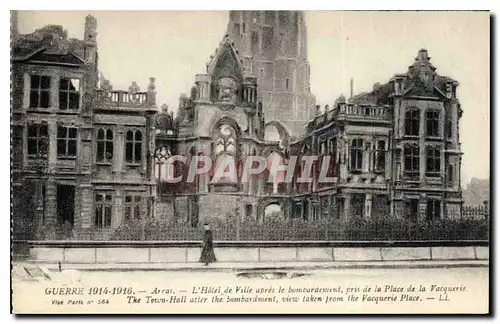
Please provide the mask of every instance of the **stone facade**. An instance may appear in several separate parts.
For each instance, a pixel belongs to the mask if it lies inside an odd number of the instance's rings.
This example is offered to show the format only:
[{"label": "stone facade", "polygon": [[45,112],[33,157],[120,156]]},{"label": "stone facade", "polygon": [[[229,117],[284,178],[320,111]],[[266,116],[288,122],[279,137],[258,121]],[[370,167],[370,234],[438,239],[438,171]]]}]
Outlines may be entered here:
[{"label": "stone facade", "polygon": [[[339,207],[345,215],[359,214],[365,217],[380,217],[387,214],[408,218],[421,219],[455,218],[460,217],[463,200],[460,181],[461,153],[459,138],[459,122],[462,112],[456,93],[458,83],[450,78],[441,76],[436,73],[426,50],[421,49],[407,73],[395,75],[387,84],[375,84],[372,92],[360,94],[347,99],[341,96],[330,109],[329,105],[309,123],[308,136],[316,147],[326,146],[326,151],[334,156],[338,164],[337,172],[336,197],[340,202]],[[319,193],[328,189],[319,189]]]},{"label": "stone facade", "polygon": [[120,225],[125,217],[153,214],[154,203],[150,198],[155,187],[152,154],[155,140],[154,117],[156,113],[154,85],[153,77],[147,91],[141,93],[134,83],[128,91],[113,91],[109,82],[102,78],[98,89],[97,21],[91,16],[86,17],[84,40],[68,39],[61,26],[47,26],[27,35],[12,35],[12,118],[11,122],[12,142],[12,183],[14,232],[28,238],[41,237],[52,239],[61,237],[90,238],[108,237],[113,230]]},{"label": "stone facade", "polygon": [[[196,75],[189,95],[180,95],[177,117],[164,106],[156,108],[154,78],[150,78],[148,89],[142,92],[134,81],[127,91],[113,90],[110,82],[98,74],[96,20],[90,16],[86,19],[84,40],[68,39],[61,26],[47,26],[28,35],[14,35],[12,59],[12,187],[14,211],[13,222],[19,238],[110,238],[117,227],[129,219],[168,219],[194,227],[211,219],[243,221],[249,219],[261,221],[268,217],[314,221],[326,219],[378,218],[392,216],[427,220],[460,216],[462,203],[460,180],[461,153],[458,126],[462,111],[456,95],[457,81],[437,75],[426,50],[420,50],[406,73],[396,75],[385,84],[375,84],[373,91],[346,98],[342,96],[323,110],[314,105],[314,96],[310,93],[305,22],[301,12],[249,12],[231,12],[228,31],[208,63],[205,73]],[[243,161],[249,156],[260,156],[287,165],[293,156],[298,157],[291,183],[286,183],[278,174],[269,183],[269,170],[244,182],[241,165],[236,166],[236,181],[213,182],[214,173],[210,171],[195,177],[193,182],[168,183],[165,176],[187,176],[191,166],[187,163],[168,164],[169,157],[182,154],[190,162],[192,157],[210,157],[215,165],[221,156]],[[312,163],[313,180],[309,183],[300,183],[297,179],[307,167],[300,159],[307,156],[330,157],[329,164]],[[276,139],[267,137],[270,128],[277,130]],[[322,173],[330,179],[325,182],[320,181]]]}]

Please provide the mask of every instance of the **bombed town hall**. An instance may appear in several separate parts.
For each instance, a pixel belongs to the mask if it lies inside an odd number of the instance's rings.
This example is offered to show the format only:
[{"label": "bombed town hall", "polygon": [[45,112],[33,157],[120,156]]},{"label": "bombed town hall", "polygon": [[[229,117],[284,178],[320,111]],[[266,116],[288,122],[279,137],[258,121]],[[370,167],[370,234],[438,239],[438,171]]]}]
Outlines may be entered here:
[{"label": "bombed town hall", "polygon": [[462,111],[457,95],[458,82],[449,77],[439,75],[428,50],[415,48],[415,56],[408,58],[409,67],[381,83],[375,83],[372,91],[332,99],[330,104],[319,107],[311,90],[307,43],[307,30],[303,11],[231,11],[226,33],[198,74],[193,76],[193,87],[180,97],[177,111],[156,102],[156,76],[150,78],[145,90],[133,81],[128,89],[113,89],[113,80],[107,80],[100,70],[97,19],[88,15],[83,23],[84,39],[69,38],[62,26],[48,25],[28,34],[21,34],[12,26],[11,79],[11,155],[13,230],[22,239],[46,238],[109,239],[117,228],[129,220],[168,219],[195,228],[213,219],[223,220],[230,215],[239,220],[252,219],[260,223],[268,217],[315,222],[327,219],[349,220],[353,218],[374,219],[388,217],[429,221],[460,217],[463,203],[460,179],[462,157],[459,126]]}]

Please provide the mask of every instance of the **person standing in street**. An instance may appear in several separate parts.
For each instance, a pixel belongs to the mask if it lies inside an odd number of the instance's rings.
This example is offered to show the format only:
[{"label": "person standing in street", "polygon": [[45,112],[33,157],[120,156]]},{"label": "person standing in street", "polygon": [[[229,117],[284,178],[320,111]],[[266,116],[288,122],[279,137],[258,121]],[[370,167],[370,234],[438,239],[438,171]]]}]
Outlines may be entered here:
[{"label": "person standing in street", "polygon": [[206,267],[209,263],[216,262],[216,259],[214,251],[213,242],[212,232],[209,225],[205,223],[204,226],[204,237],[202,250],[200,258],[200,262],[204,263]]}]

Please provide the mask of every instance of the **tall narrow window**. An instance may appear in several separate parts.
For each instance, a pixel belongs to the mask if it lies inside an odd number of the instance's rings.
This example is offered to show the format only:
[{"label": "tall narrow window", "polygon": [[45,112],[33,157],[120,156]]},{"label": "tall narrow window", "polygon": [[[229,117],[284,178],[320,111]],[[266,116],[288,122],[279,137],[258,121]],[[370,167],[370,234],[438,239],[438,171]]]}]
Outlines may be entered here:
[{"label": "tall narrow window", "polygon": [[112,208],[113,203],[112,199],[112,195],[109,193],[97,193],[95,199],[96,200],[95,205],[95,227],[100,229],[105,228],[111,228]]},{"label": "tall narrow window", "polygon": [[245,217],[248,218],[252,216],[253,212],[253,206],[250,204],[246,204],[245,207]]},{"label": "tall narrow window", "polygon": [[245,34],[246,32],[246,24],[244,23],[242,23],[242,33]]},{"label": "tall narrow window", "polygon": [[257,53],[259,48],[259,36],[256,30],[253,30],[251,34],[251,40],[252,50],[255,52],[253,53]]},{"label": "tall narrow window", "polygon": [[377,172],[384,172],[385,170],[385,157],[386,153],[385,148],[385,141],[383,140],[378,140],[376,143],[375,157],[374,162],[374,171]]},{"label": "tall narrow window", "polygon": [[62,159],[67,158],[75,158],[77,154],[77,128],[64,126],[59,126],[57,134],[57,157]]},{"label": "tall narrow window", "polygon": [[78,109],[80,105],[80,96],[79,79],[60,78],[59,95],[59,109],[65,110],[68,109]]},{"label": "tall narrow window", "polygon": [[27,139],[28,149],[27,151],[28,157],[34,158],[43,157],[47,156],[48,150],[48,128],[47,124],[36,124],[28,126],[28,130]]},{"label": "tall narrow window", "polygon": [[338,175],[337,174],[337,143],[336,138],[334,138],[330,140],[330,155],[331,157],[329,171],[329,175],[334,176]]},{"label": "tall narrow window", "polygon": [[419,179],[419,161],[420,163],[419,152],[420,154],[419,146],[415,144],[407,144],[404,148],[404,161],[405,165],[404,172],[405,177],[411,179]]},{"label": "tall narrow window", "polygon": [[113,158],[113,132],[111,129],[107,129],[99,128],[97,136],[97,162],[111,163]]},{"label": "tall narrow window", "polygon": [[445,124],[446,130],[446,137],[447,139],[451,139],[452,137],[453,126],[450,114],[450,112],[447,112],[446,117],[446,126]]},{"label": "tall narrow window", "polygon": [[437,220],[441,218],[441,201],[438,199],[428,199],[427,202],[426,214],[428,222],[429,221],[433,221]]},{"label": "tall narrow window", "polygon": [[453,186],[454,178],[454,170],[453,165],[449,164],[447,168],[447,178],[448,186]]},{"label": "tall narrow window", "polygon": [[290,79],[286,78],[285,83],[285,89],[288,90],[289,88],[289,80]]},{"label": "tall narrow window", "polygon": [[50,104],[50,97],[51,79],[49,76],[31,75],[30,90],[30,97],[29,108],[48,108]]},{"label": "tall narrow window", "polygon": [[405,218],[412,221],[416,221],[418,218],[418,206],[419,200],[417,199],[407,199],[409,200],[405,200],[404,210]]},{"label": "tall narrow window", "polygon": [[440,176],[441,156],[441,152],[440,148],[432,146],[428,146],[426,149],[426,176],[434,177],[438,177]]},{"label": "tall narrow window", "polygon": [[361,139],[354,139],[351,141],[351,145],[349,149],[350,153],[350,161],[349,165],[350,171],[359,172],[362,170],[363,148],[363,140]]},{"label": "tall narrow window", "polygon": [[141,163],[142,159],[142,132],[139,130],[134,130],[136,131],[129,130],[126,135],[126,162],[132,164],[137,164]]},{"label": "tall narrow window", "polygon": [[137,220],[141,219],[142,211],[142,196],[138,195],[127,195],[125,198],[125,220],[127,221],[132,219],[132,217]]},{"label": "tall narrow window", "polygon": [[405,135],[412,136],[419,136],[420,113],[418,109],[414,108],[411,108],[406,111],[405,116]]},{"label": "tall narrow window", "polygon": [[430,110],[426,112],[426,136],[433,137],[439,137],[439,123],[440,113],[437,111],[434,111]]}]

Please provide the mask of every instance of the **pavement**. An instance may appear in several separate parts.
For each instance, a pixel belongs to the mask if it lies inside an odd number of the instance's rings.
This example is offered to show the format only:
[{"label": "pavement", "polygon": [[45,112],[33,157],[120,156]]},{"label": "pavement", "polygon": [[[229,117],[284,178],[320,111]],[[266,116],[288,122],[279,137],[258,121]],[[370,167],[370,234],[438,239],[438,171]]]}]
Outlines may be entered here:
[{"label": "pavement", "polygon": [[[322,262],[218,262],[212,263],[207,266],[201,263],[87,263],[83,264],[69,263],[61,264],[61,269],[73,269],[83,271],[231,271],[254,270],[310,270],[333,269],[382,269],[405,268],[453,268],[476,267],[489,267],[489,260],[464,260],[420,261],[384,261]],[[59,271],[59,264],[51,262],[29,261],[21,261],[19,262],[13,262],[13,265],[27,267],[42,266],[51,271]]]}]

